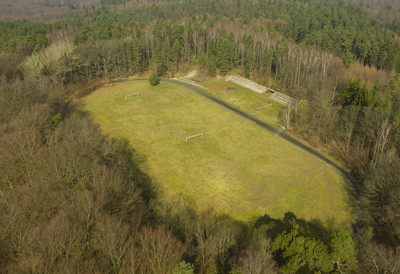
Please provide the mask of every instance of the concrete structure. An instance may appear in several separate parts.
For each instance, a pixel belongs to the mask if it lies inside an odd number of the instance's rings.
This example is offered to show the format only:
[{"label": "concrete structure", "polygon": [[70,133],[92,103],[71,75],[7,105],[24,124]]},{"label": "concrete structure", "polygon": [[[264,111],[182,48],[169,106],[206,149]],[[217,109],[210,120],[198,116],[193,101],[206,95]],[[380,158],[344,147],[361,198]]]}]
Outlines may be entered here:
[{"label": "concrete structure", "polygon": [[234,83],[238,85],[249,89],[257,93],[262,94],[266,92],[266,91],[270,91],[272,94],[269,98],[274,101],[283,105],[287,106],[290,102],[292,106],[296,106],[297,104],[297,100],[292,98],[289,96],[274,90],[270,88],[265,87],[254,82],[248,79],[242,77],[238,75],[231,75],[233,76],[228,76],[226,80]]},{"label": "concrete structure", "polygon": [[240,86],[247,88],[256,92],[260,94],[265,93],[268,89],[265,87],[254,82],[250,80],[237,75],[227,76],[227,81],[230,81]]}]

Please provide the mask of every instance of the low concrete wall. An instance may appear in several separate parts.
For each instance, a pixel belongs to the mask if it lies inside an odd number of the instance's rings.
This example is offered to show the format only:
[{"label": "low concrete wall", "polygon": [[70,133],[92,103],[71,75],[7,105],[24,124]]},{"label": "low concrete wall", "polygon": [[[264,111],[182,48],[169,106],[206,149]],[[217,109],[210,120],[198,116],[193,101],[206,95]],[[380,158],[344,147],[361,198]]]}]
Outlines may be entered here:
[{"label": "low concrete wall", "polygon": [[249,89],[257,93],[261,94],[266,92],[267,91],[271,91],[273,94],[269,98],[276,102],[282,104],[286,106],[291,102],[292,106],[296,106],[297,104],[297,100],[289,96],[271,89],[258,84],[248,79],[242,77],[238,75],[227,76],[226,80],[234,83],[238,85]]}]

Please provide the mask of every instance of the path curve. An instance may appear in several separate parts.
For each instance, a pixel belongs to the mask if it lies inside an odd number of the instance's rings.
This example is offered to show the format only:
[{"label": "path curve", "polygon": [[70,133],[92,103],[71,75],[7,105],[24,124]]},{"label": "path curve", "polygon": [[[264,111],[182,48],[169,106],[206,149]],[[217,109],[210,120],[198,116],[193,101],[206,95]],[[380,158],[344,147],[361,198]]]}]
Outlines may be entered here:
[{"label": "path curve", "polygon": [[[322,161],[336,169],[347,181],[349,181],[348,177],[345,171],[340,167],[320,153],[312,148],[306,145],[284,132],[267,123],[267,122],[262,121],[255,117],[245,112],[240,110],[221,100],[204,91],[200,88],[194,85],[176,80],[160,80],[162,81],[177,84],[185,87],[210,100],[251,121],[255,123],[266,130],[271,132],[277,135],[299,148],[313,155]],[[149,80],[144,78],[138,79],[124,79],[112,81],[113,82],[140,81],[143,80]]]}]

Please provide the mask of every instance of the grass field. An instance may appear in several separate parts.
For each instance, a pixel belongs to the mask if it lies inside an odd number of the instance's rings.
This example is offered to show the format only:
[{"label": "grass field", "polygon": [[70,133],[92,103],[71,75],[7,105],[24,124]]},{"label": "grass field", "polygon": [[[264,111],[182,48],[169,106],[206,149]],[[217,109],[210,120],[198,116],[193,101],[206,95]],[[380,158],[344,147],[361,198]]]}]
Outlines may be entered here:
[{"label": "grass field", "polygon": [[[105,133],[117,138],[127,138],[135,149],[146,157],[146,162],[143,167],[166,195],[182,194],[195,202],[199,208],[213,207],[218,211],[243,220],[257,215],[268,214],[275,218],[280,218],[289,211],[306,220],[317,219],[324,222],[333,220],[337,224],[348,223],[351,219],[343,178],[334,169],[314,157],[249,121],[182,86],[163,82],[158,87],[151,87],[147,81],[117,83],[110,87],[100,89],[85,97],[84,106]],[[203,132],[204,137],[190,140],[186,144],[185,137]],[[140,91],[140,97],[132,96],[125,101],[123,96]]]},{"label": "grass field", "polygon": [[[213,79],[202,82],[200,84],[207,89],[208,92],[214,96],[225,101],[254,116],[275,126],[280,128],[279,114],[283,106],[284,105],[279,104],[268,98],[268,94],[258,94],[248,89],[242,87],[231,82],[225,81],[225,79],[217,79],[213,78]],[[228,89],[233,87],[237,90],[231,91]]]},{"label": "grass field", "polygon": [[[246,88],[244,88],[231,82],[227,81],[223,78],[216,79],[215,77],[199,83],[205,88],[207,92],[216,97],[235,106],[240,109],[263,121],[268,123],[276,128],[281,129],[284,123],[280,118],[280,114],[284,107],[284,106],[268,98],[272,94],[258,94]],[[314,148],[308,144],[303,142],[306,145],[314,149],[316,149],[328,159],[345,170],[345,166],[340,162],[330,156],[328,147],[320,146],[314,142]],[[296,139],[302,140],[291,132],[286,131],[287,134]],[[233,86],[236,90],[234,91],[229,91]]]}]

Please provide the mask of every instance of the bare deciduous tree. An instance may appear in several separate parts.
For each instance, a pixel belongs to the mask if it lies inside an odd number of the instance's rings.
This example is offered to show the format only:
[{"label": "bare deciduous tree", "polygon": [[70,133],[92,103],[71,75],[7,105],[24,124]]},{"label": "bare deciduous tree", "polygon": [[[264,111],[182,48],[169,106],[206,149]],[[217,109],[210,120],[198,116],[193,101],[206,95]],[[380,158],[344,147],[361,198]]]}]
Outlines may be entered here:
[{"label": "bare deciduous tree", "polygon": [[400,231],[399,227],[400,221],[400,187],[398,183],[400,180],[400,165],[393,151],[390,151],[382,156],[382,159],[374,170],[367,174],[360,200],[365,220],[372,226],[379,228],[377,231],[384,234],[381,240],[396,244],[400,244]]},{"label": "bare deciduous tree", "polygon": [[376,166],[382,157],[383,153],[385,152],[386,146],[388,143],[390,135],[389,136],[391,129],[391,125],[388,117],[381,122],[379,127],[377,130],[376,135],[375,146],[374,146],[372,162],[373,166]]},{"label": "bare deciduous tree", "polygon": [[362,269],[367,273],[374,274],[386,273],[390,273],[394,274],[400,272],[400,252],[399,248],[393,248],[371,243],[369,243],[365,249],[362,255],[362,261],[363,265]]},{"label": "bare deciduous tree", "polygon": [[132,232],[128,224],[124,223],[122,220],[117,217],[106,215],[102,215],[97,223],[95,240],[97,249],[101,250],[101,252],[105,254],[110,263],[113,272],[118,273],[124,266],[126,259],[127,253],[133,243],[133,237],[131,236]]},{"label": "bare deciduous tree", "polygon": [[262,274],[266,273],[270,274],[274,273],[278,273],[276,269],[275,263],[273,259],[272,254],[264,250],[258,249],[249,249],[245,251],[244,256],[240,260],[241,265],[240,269],[243,274]]},{"label": "bare deciduous tree", "polygon": [[63,42],[61,41],[57,43],[52,45],[43,51],[28,57],[21,67],[25,74],[26,75],[38,80],[44,81],[48,80],[53,83],[59,85],[63,85],[68,78],[68,74],[73,71],[78,64],[78,59],[74,52],[75,46],[70,42]]},{"label": "bare deciduous tree", "polygon": [[237,240],[238,228],[232,223],[229,220],[219,219],[210,211],[203,212],[198,221],[195,235],[198,243],[198,257],[198,261],[202,268],[202,272],[207,273],[217,271],[218,266],[225,266],[228,250],[234,246]]},{"label": "bare deciduous tree", "polygon": [[343,132],[345,137],[345,142],[346,146],[345,147],[345,151],[346,155],[348,155],[350,148],[351,143],[356,126],[358,116],[360,109],[360,107],[351,105],[344,108],[343,111],[341,124],[343,128]]},{"label": "bare deciduous tree", "polygon": [[174,237],[170,232],[165,230],[162,226],[155,229],[147,227],[142,230],[139,238],[140,242],[142,257],[143,255],[143,267],[142,271],[146,273],[171,273],[174,268],[180,261],[185,249],[183,245],[177,240]]},{"label": "bare deciduous tree", "polygon": [[277,273],[277,267],[273,259],[272,252],[269,239],[267,239],[264,230],[260,228],[253,232],[252,240],[248,249],[245,250],[240,258],[240,269],[243,274],[250,274]]}]

